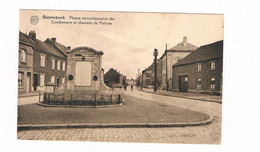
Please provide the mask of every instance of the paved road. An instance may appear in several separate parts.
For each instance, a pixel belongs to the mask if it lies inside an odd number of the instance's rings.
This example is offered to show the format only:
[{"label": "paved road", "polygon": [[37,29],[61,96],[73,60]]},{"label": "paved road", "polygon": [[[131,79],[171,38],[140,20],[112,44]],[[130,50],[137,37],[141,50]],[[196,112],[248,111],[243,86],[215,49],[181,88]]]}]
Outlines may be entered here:
[{"label": "paved road", "polygon": [[221,136],[221,111],[222,105],[218,103],[207,102],[203,101],[176,98],[172,97],[164,96],[137,91],[139,90],[134,89],[134,91],[127,90],[125,93],[128,95],[143,99],[150,100],[153,102],[159,102],[164,104],[171,105],[201,112],[205,112],[210,114],[214,116],[215,120],[211,124],[203,126],[189,127],[163,128],[115,128],[93,129],[65,129],[43,130],[32,130],[22,131],[18,132],[18,139],[37,140],[67,140],[92,141],[115,142],[121,142],[160,143],[175,143],[210,144],[220,144]]}]

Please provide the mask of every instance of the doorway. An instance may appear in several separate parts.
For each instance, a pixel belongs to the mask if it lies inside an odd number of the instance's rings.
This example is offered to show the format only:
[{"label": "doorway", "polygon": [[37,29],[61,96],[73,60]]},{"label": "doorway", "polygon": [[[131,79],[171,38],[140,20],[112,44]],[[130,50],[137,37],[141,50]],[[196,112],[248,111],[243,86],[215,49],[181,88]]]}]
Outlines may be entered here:
[{"label": "doorway", "polygon": [[38,81],[38,74],[34,74],[33,81],[34,79],[33,84],[33,91],[37,91]]},{"label": "doorway", "polygon": [[180,77],[179,75],[178,83],[178,87],[180,92],[187,92],[188,90],[188,76],[186,75],[181,75]]}]

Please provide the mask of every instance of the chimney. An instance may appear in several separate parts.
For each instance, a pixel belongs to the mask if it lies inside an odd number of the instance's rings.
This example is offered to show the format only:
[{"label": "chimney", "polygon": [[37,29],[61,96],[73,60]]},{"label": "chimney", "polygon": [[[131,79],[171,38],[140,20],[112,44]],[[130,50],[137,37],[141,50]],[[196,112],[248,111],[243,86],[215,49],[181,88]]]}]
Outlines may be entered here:
[{"label": "chimney", "polygon": [[34,41],[36,41],[36,34],[34,30],[32,31],[30,31],[29,34],[29,38],[33,40]]},{"label": "chimney", "polygon": [[53,44],[54,43],[56,42],[56,38],[51,38]]},{"label": "chimney", "polygon": [[183,39],[183,45],[186,46],[187,44],[187,36],[184,36]]}]

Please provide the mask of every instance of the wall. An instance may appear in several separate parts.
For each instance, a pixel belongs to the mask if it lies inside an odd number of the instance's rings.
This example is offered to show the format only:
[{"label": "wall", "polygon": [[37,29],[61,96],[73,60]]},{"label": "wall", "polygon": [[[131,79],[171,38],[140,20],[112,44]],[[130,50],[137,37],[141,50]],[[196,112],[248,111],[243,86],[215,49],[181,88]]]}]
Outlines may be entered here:
[{"label": "wall", "polygon": [[[38,83],[39,85],[38,90],[44,92],[46,88],[45,86],[52,85],[51,82],[51,76],[55,75],[55,84],[57,84],[57,77],[60,77],[60,83],[61,85],[58,87],[64,87],[64,85],[61,84],[62,79],[62,78],[66,76],[66,68],[68,67],[65,67],[65,71],[63,71],[63,62],[66,62],[66,58],[64,57],[59,57],[44,51],[35,50],[34,52],[33,59],[34,64],[33,66],[33,70],[35,74],[38,74]],[[40,56],[41,54],[45,54],[46,55],[45,60],[45,67],[41,67],[40,64],[41,61]],[[40,74],[45,74],[44,86],[42,88],[40,85]],[[52,58],[55,58],[55,67],[53,70],[52,67]],[[60,61],[60,70],[57,70],[57,63],[59,59]],[[66,78],[65,79],[66,81]]]},{"label": "wall", "polygon": [[[183,58],[192,52],[190,51],[191,52],[187,52],[167,51],[165,55],[163,56],[162,61],[162,67],[161,86],[162,89],[166,89],[167,85],[166,86],[166,82],[168,82],[168,86],[169,88],[167,89],[172,89],[172,67],[176,62],[177,64],[177,61]],[[167,75],[166,73],[167,70]],[[168,81],[165,80],[167,79]]]},{"label": "wall", "polygon": [[[197,63],[190,64],[178,66],[176,67],[172,67],[173,69],[173,73],[172,75],[173,79],[172,84],[174,90],[178,90],[178,76],[183,75],[188,75],[188,87],[189,91],[196,91],[200,92],[207,91],[220,91],[221,87],[222,75],[221,76],[222,70],[222,59],[216,59],[218,60],[213,60]],[[211,77],[215,77],[215,82],[216,86],[215,90],[210,90],[210,79]],[[210,61],[216,61],[216,65],[215,70],[210,70]],[[197,83],[197,78],[201,78],[201,89],[197,89],[196,87]],[[201,71],[199,71],[197,70],[197,66],[198,64],[202,64]]]},{"label": "wall", "polygon": [[[66,77],[70,76],[68,75],[73,75],[73,80],[67,80],[66,87],[66,89],[71,91],[73,92],[91,90],[100,90],[106,87],[100,87],[105,84],[104,83],[100,81],[104,78],[101,79],[101,62],[102,58],[101,55],[91,52],[90,52],[87,50],[82,49],[74,52],[67,55],[67,72]],[[85,62],[90,62],[91,62],[91,82],[90,86],[76,86],[75,83],[75,74],[76,62],[83,62],[82,60],[82,56],[85,56]],[[96,82],[93,78],[93,76],[97,76],[97,80]],[[76,54],[81,54],[81,56],[76,56]]]},{"label": "wall", "polygon": [[[18,60],[19,58],[18,65],[18,72],[22,72],[23,74],[23,87],[18,87],[18,93],[32,92],[33,76],[33,50],[32,46],[26,45],[20,42],[19,45],[19,55]],[[27,50],[26,51],[26,62],[21,62],[21,49]],[[29,78],[29,86],[27,86],[27,78]],[[29,90],[25,89],[28,88],[29,88]]]}]

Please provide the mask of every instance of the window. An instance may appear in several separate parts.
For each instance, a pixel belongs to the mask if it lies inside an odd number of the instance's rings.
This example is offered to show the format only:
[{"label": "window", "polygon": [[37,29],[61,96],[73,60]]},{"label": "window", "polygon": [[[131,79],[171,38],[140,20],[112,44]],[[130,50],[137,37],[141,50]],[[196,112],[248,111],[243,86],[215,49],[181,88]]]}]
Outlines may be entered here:
[{"label": "window", "polygon": [[57,63],[57,70],[61,70],[60,69],[61,64],[60,66],[60,60],[58,60]]},{"label": "window", "polygon": [[51,76],[51,83],[55,83],[55,76],[53,76],[55,75]]},{"label": "window", "polygon": [[65,84],[65,77],[63,77],[62,80],[62,84]]},{"label": "window", "polygon": [[55,58],[51,58],[52,64],[52,69],[55,69]]},{"label": "window", "polygon": [[210,89],[215,90],[215,78],[211,78],[210,81]]},{"label": "window", "polygon": [[22,49],[21,52],[20,61],[22,62],[26,62],[26,50]]},{"label": "window", "polygon": [[201,89],[201,78],[198,78],[197,81],[197,89]]},{"label": "window", "polygon": [[23,74],[24,73],[20,72],[18,74],[18,87],[23,87]]},{"label": "window", "polygon": [[184,77],[186,78],[183,80],[188,81],[188,77]]},{"label": "window", "polygon": [[213,70],[215,69],[215,62],[210,62],[210,69]]},{"label": "window", "polygon": [[201,64],[198,64],[197,66],[197,70],[200,71],[201,71]]},{"label": "window", "polygon": [[45,79],[45,75],[44,74],[40,74],[40,86],[44,86]]},{"label": "window", "polygon": [[62,68],[64,72],[65,70],[66,63],[65,65],[65,63],[67,62],[63,61],[63,63]]},{"label": "window", "polygon": [[45,67],[45,59],[46,55],[42,54],[40,56],[40,63],[41,67]]}]

